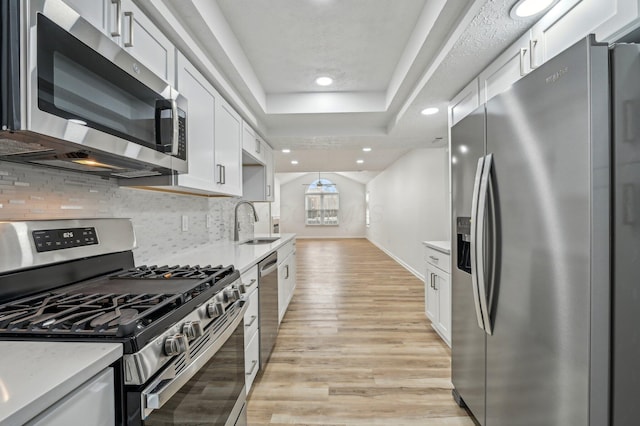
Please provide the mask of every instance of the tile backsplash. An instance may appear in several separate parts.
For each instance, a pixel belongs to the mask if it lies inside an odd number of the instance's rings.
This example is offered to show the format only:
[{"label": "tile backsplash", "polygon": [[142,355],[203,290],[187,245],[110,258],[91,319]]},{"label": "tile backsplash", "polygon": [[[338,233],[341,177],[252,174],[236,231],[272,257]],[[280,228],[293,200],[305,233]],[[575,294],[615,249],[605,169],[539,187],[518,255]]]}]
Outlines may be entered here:
[{"label": "tile backsplash", "polygon": [[[138,246],[134,251],[136,264],[150,264],[160,253],[164,256],[169,252],[176,252],[206,243],[232,239],[234,208],[239,199],[228,197],[218,197],[212,198],[122,187],[118,186],[116,181],[83,174],[0,161],[0,220],[18,220],[115,217],[132,218]],[[241,207],[241,229],[252,233],[247,207]],[[187,216],[188,230],[182,231],[183,216]],[[207,214],[210,218],[210,227],[207,228]]]}]

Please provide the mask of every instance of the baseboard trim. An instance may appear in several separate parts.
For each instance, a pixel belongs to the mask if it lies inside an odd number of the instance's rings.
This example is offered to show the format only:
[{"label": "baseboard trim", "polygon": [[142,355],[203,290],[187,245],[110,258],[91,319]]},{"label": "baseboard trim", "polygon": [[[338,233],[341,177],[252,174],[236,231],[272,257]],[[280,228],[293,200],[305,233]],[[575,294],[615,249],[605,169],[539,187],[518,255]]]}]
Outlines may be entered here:
[{"label": "baseboard trim", "polygon": [[296,234],[296,238],[299,239],[366,239],[366,237],[364,236],[302,236],[298,234]]},{"label": "baseboard trim", "polygon": [[424,281],[424,275],[417,271],[381,245],[371,239],[367,238],[367,240],[381,250],[404,268],[422,281]]}]

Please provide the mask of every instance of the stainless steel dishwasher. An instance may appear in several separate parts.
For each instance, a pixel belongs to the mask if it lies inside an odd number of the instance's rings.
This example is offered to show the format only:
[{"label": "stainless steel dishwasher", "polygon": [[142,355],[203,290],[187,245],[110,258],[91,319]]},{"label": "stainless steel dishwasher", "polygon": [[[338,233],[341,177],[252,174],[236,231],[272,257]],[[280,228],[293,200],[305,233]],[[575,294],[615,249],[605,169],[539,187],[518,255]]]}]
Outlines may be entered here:
[{"label": "stainless steel dishwasher", "polygon": [[258,265],[259,276],[258,285],[259,296],[260,340],[260,367],[262,371],[271,354],[278,332],[278,277],[277,270],[278,262],[277,251],[262,260]]}]

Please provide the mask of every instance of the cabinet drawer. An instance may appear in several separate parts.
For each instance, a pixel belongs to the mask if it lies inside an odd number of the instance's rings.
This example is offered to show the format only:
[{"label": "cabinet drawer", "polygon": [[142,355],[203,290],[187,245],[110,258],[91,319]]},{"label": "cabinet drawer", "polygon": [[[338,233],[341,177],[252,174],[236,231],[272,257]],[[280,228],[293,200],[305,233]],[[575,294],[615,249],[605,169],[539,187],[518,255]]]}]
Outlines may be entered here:
[{"label": "cabinet drawer", "polygon": [[437,250],[433,249],[429,247],[426,247],[426,261],[430,264],[446,272],[450,272],[450,256]]},{"label": "cabinet drawer", "polygon": [[245,286],[246,294],[249,294],[258,287],[258,269],[257,264],[248,270],[241,274],[241,283]]},{"label": "cabinet drawer", "polygon": [[259,324],[259,292],[254,290],[250,295],[248,299],[249,305],[244,317],[245,337],[245,349],[248,345],[248,344],[255,335],[258,330]]},{"label": "cabinet drawer", "polygon": [[294,251],[295,247],[295,239],[288,242],[282,246],[277,250],[278,256],[278,263],[281,264],[287,257],[290,254]]},{"label": "cabinet drawer", "polygon": [[259,357],[260,353],[259,348],[259,338],[257,334],[253,336],[250,342],[245,348],[245,377],[246,391],[248,395],[250,389],[259,369]]}]

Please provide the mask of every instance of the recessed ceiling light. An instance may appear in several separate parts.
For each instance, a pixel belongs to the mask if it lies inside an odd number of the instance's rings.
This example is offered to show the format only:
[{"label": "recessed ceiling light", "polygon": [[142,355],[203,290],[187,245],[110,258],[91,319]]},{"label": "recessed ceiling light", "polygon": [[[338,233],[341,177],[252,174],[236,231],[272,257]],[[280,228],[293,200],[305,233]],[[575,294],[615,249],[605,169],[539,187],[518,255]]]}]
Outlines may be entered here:
[{"label": "recessed ceiling light", "polygon": [[292,151],[289,149],[282,149],[282,153],[289,153]]},{"label": "recessed ceiling light", "polygon": [[559,0],[520,0],[511,8],[510,13],[511,18],[516,19],[528,18],[532,16],[536,15],[550,8],[554,4]]},{"label": "recessed ceiling light", "polygon": [[322,86],[328,86],[332,84],[333,83],[333,79],[331,77],[325,76],[320,76],[322,77],[318,77],[315,81],[317,85]]},{"label": "recessed ceiling light", "polygon": [[439,113],[439,108],[434,107],[430,107],[422,110],[421,113],[423,115],[432,115],[437,113],[438,111]]},{"label": "recessed ceiling light", "polygon": [[356,162],[359,164],[363,164],[364,162],[364,160],[360,159],[359,158]]},{"label": "recessed ceiling light", "polygon": [[297,165],[298,163],[298,161],[296,160],[292,160],[291,163],[293,165]]},{"label": "recessed ceiling light", "polygon": [[373,149],[369,147],[365,147],[361,149],[363,150],[361,151],[368,152],[369,152]]}]

